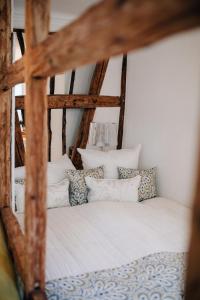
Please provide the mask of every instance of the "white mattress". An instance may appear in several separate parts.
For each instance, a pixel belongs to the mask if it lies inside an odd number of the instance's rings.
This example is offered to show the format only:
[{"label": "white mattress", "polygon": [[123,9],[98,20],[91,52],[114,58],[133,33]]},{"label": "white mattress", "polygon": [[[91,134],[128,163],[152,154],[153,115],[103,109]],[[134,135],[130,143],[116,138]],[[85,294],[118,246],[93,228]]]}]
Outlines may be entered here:
[{"label": "white mattress", "polygon": [[[74,207],[68,207],[52,209],[48,210],[46,275],[46,279],[50,280],[83,273],[93,271],[115,267],[128,263],[137,258],[153,253],[163,251],[187,251],[189,234],[190,209],[187,208],[174,201],[163,198],[154,198],[140,203],[124,202],[96,202]],[[23,221],[23,215],[17,215],[21,224]]]}]

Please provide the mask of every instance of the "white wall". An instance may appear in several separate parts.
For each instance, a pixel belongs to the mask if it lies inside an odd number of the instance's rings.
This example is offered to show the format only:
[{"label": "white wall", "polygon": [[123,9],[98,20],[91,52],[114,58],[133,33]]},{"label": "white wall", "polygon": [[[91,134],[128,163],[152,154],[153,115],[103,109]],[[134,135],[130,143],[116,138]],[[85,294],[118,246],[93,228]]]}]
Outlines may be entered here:
[{"label": "white wall", "polygon": [[125,118],[124,147],[130,147],[137,143],[141,143],[143,147],[141,159],[141,167],[147,168],[154,166],[158,166],[158,179],[160,195],[189,204],[192,198],[195,179],[197,151],[199,129],[200,95],[200,29],[189,33],[183,33],[150,47],[129,55],[128,62],[128,76]]}]

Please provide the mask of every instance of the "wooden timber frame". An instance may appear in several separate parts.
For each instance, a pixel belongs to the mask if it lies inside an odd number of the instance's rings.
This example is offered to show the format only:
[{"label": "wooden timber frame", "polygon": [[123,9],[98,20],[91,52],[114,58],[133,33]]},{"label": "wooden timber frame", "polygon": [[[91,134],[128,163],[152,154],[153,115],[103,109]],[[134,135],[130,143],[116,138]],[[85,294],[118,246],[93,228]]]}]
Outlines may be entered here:
[{"label": "wooden timber frame", "polygon": [[[75,143],[72,147],[72,160],[75,166],[80,169],[82,166],[81,158],[77,150],[78,147],[85,148],[87,144],[89,133],[90,124],[93,119],[95,111],[97,107],[120,107],[120,119],[119,136],[121,136],[121,141],[120,146],[118,143],[118,149],[120,149],[122,145],[123,125],[122,119],[123,121],[125,99],[126,81],[126,73],[127,55],[124,55],[122,60],[121,89],[121,96],[100,96],[101,89],[105,76],[109,60],[104,61],[96,64],[90,86],[89,95],[77,95],[73,94],[76,70],[71,70],[71,77],[69,91],[69,95],[55,95],[55,76],[51,77],[49,81],[49,93],[47,105],[48,107],[48,160],[51,161],[51,142],[52,138],[51,121],[51,109],[63,109],[62,120],[62,153],[66,154],[66,110],[70,108],[80,108],[84,109],[82,119]],[[15,123],[15,167],[22,166],[25,164],[25,149],[18,115],[16,111]],[[22,114],[22,119],[23,127],[25,124],[25,112],[24,114],[25,105],[24,96],[16,96],[16,110],[20,110]],[[25,45],[23,36],[24,30],[15,28],[13,33],[16,33],[22,56],[25,52]],[[52,32],[48,34],[54,34]]]},{"label": "wooden timber frame", "polygon": [[[46,175],[47,153],[47,103],[52,100],[46,98],[46,87],[47,77],[51,77],[64,71],[75,69],[82,65],[106,60],[111,56],[121,54],[150,44],[172,34],[200,26],[200,0],[104,0],[90,9],[70,25],[66,26],[53,35],[48,36],[49,12],[49,0],[26,0],[26,52],[21,59],[11,64],[11,0],[0,0],[0,149],[0,202],[1,214],[11,251],[18,271],[24,283],[26,299],[46,299],[45,292],[45,251],[46,229]],[[26,81],[27,96],[25,97],[27,137],[26,166],[26,183],[25,234],[23,235],[17,220],[11,209],[11,168],[10,164],[11,156],[10,152],[11,136],[11,89],[15,84]],[[193,212],[191,243],[188,261],[188,270],[186,282],[186,300],[200,300],[200,267],[199,263],[200,243],[200,158],[196,193]],[[91,105],[89,108],[93,109],[92,103],[93,95],[82,101]],[[73,106],[73,96],[69,95],[72,104]],[[119,135],[119,146],[122,140]],[[120,122],[124,122],[122,116]],[[62,97],[61,101],[67,100]],[[80,34],[84,30],[84,35]]]}]

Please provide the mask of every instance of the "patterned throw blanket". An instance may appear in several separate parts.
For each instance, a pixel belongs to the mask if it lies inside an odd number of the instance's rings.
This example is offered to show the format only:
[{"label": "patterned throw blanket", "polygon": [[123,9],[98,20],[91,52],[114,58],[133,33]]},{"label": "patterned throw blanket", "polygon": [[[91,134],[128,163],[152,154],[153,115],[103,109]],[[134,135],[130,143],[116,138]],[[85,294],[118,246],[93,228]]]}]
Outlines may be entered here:
[{"label": "patterned throw blanket", "polygon": [[185,261],[185,253],[175,253],[163,252],[149,255],[134,261],[129,264],[116,268],[94,272],[88,273],[81,275],[50,281],[46,283],[46,291],[48,299],[53,300],[182,300],[184,297],[184,280],[186,268]]}]

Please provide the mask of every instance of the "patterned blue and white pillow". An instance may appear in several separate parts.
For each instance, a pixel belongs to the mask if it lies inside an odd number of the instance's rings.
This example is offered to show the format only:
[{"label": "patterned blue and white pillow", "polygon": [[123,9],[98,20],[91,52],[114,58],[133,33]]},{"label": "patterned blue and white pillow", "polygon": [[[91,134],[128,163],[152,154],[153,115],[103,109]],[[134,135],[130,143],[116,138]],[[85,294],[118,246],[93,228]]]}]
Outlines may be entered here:
[{"label": "patterned blue and white pillow", "polygon": [[157,196],[156,177],[156,168],[154,168],[143,170],[138,170],[134,169],[126,168],[119,167],[118,170],[120,179],[125,179],[132,178],[138,175],[142,176],[141,177],[141,180],[139,188],[139,201],[142,201],[148,199],[153,198]]},{"label": "patterned blue and white pillow", "polygon": [[65,173],[70,182],[69,189],[69,200],[71,205],[73,206],[83,204],[88,202],[87,198],[88,192],[87,186],[85,181],[85,177],[88,176],[98,179],[103,179],[104,177],[104,170],[102,166],[93,169],[83,170],[66,170]]}]

